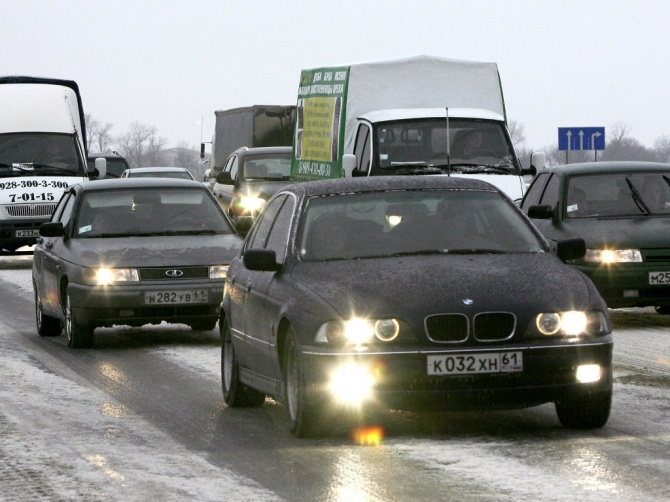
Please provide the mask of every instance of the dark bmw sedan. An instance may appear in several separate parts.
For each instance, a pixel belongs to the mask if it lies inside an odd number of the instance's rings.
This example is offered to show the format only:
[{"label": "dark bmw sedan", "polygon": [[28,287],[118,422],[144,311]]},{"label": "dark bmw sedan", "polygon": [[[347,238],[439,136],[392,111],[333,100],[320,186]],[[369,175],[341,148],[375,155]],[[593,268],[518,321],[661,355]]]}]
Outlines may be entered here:
[{"label": "dark bmw sedan", "polygon": [[69,347],[91,347],[95,327],[117,325],[139,326],[151,323],[184,323],[196,330],[212,330],[216,325],[227,269],[232,258],[240,252],[242,241],[208,189],[199,182],[173,179],[140,178],[95,181],[72,185],[62,196],[50,221],[42,225],[34,254],[32,274],[38,334],[42,336],[59,336],[64,325]]},{"label": "dark bmw sedan", "polygon": [[554,401],[560,422],[569,427],[602,427],[609,417],[612,393],[612,342],[610,318],[605,303],[588,277],[563,262],[583,256],[585,242],[579,239],[558,243],[555,253],[513,202],[496,188],[482,181],[439,176],[345,179],[298,183],[279,191],[267,204],[246,238],[242,253],[230,263],[219,324],[222,336],[222,389],[228,406],[261,406],[267,394],[285,403],[291,432],[298,437],[321,433],[338,413],[348,416],[369,406],[405,409],[439,408],[444,410],[522,408]]},{"label": "dark bmw sedan", "polygon": [[571,263],[591,278],[610,308],[654,306],[660,314],[670,314],[670,164],[642,162],[594,162],[543,169],[536,177],[520,205],[546,238],[554,242],[569,238],[580,237],[585,239],[587,247],[586,256]]}]

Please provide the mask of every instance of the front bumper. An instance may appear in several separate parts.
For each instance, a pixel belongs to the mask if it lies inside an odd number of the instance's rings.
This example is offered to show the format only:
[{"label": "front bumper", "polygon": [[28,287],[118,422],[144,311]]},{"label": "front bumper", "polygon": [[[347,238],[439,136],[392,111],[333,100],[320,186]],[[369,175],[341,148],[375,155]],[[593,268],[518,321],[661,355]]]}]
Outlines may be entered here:
[{"label": "front bumper", "polygon": [[644,263],[589,266],[578,265],[577,268],[588,276],[594,283],[599,292],[607,304],[611,308],[640,307],[660,305],[670,305],[670,283],[650,284],[650,272],[670,272],[670,263],[666,262],[653,263],[643,262]]},{"label": "front bumper", "polygon": [[[223,294],[224,280],[210,281],[204,282],[185,282],[177,284],[137,284],[121,286],[93,286],[69,283],[68,287],[73,311],[79,323],[95,326],[110,326],[115,324],[139,326],[146,324],[156,324],[161,322],[189,324],[217,319]],[[148,304],[145,300],[145,293],[149,293],[156,299],[172,291],[189,292],[202,290],[207,291],[207,300],[194,303],[168,303]]]},{"label": "front bumper", "polygon": [[[373,399],[389,407],[404,409],[446,409],[451,410],[523,408],[556,401],[579,392],[608,393],[612,388],[612,351],[613,347],[611,335],[591,344],[532,347],[501,347],[473,350],[455,350],[436,352],[402,352],[379,354],[352,354],[342,355],[306,350],[303,355],[305,380],[312,399],[327,400],[332,398],[327,393],[329,376],[337,367],[347,362],[367,367],[374,376]],[[523,356],[523,371],[479,374],[433,376],[428,374],[428,355],[490,353],[520,351]],[[579,365],[596,364],[601,368],[600,378],[597,382],[581,383],[577,381],[576,370]]]}]

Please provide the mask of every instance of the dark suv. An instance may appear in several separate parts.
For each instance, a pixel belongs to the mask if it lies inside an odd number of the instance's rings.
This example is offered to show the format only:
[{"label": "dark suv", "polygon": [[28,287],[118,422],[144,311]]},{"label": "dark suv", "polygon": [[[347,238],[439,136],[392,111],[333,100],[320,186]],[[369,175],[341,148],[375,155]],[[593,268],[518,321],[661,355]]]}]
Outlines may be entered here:
[{"label": "dark suv", "polygon": [[[128,169],[129,165],[124,157],[115,153],[89,153],[87,159],[88,168],[87,169],[89,173],[95,172],[95,159],[100,158],[106,158],[106,176],[103,178],[119,178],[124,170]],[[101,178],[91,178],[94,179],[103,179]]]},{"label": "dark suv", "polygon": [[230,217],[239,233],[244,234],[248,231],[255,218],[271,196],[280,189],[290,183],[290,177],[292,146],[279,147],[239,148],[228,157],[222,171],[216,177],[217,182],[213,185],[212,190],[220,204]]}]

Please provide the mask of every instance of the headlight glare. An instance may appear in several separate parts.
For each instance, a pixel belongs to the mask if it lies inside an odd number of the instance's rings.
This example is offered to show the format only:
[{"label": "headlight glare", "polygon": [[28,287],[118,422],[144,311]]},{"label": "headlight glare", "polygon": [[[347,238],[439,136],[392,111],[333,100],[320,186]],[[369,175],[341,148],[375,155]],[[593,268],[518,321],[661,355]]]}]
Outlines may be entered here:
[{"label": "headlight glare", "polygon": [[98,285],[105,285],[122,282],[139,282],[139,277],[137,269],[127,268],[113,268],[101,267],[99,268],[89,269],[88,275],[92,278],[94,283]]},{"label": "headlight glare", "polygon": [[594,336],[606,334],[609,328],[604,313],[600,311],[566,311],[562,312],[557,312],[541,313],[536,316],[535,323],[536,328],[541,334],[549,336],[554,335],[566,336],[589,335]]},{"label": "headlight glare", "polygon": [[315,340],[318,343],[328,343],[332,345],[341,346],[347,345],[356,346],[361,346],[373,342],[375,338],[383,342],[390,342],[398,337],[400,330],[400,325],[398,321],[392,318],[371,320],[359,318],[348,319],[350,320],[336,321],[331,321],[323,324],[316,333]]},{"label": "headlight glare", "polygon": [[584,259],[587,262],[607,264],[614,263],[634,263],[642,262],[642,258],[639,249],[587,249]]},{"label": "headlight glare", "polygon": [[251,214],[258,212],[266,205],[266,201],[260,197],[242,196],[243,197],[238,197],[233,200],[230,207],[234,213],[238,215]]}]

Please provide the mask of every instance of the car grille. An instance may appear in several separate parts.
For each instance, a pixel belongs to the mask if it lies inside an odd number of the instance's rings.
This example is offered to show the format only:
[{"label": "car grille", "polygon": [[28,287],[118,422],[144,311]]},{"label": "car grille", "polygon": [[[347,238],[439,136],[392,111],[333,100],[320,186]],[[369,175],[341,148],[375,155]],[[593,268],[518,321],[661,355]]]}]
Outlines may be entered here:
[{"label": "car grille", "polygon": [[[470,322],[467,316],[463,314],[440,314],[427,317],[425,321],[426,335],[433,341],[443,343],[452,343],[463,342],[468,339]],[[498,312],[479,313],[474,316],[473,330],[472,334],[476,340],[484,342],[505,340],[511,338],[514,334],[516,326],[516,318],[512,313]]]},{"label": "car grille", "polygon": [[474,319],[474,335],[477,340],[482,341],[491,341],[504,340],[510,338],[514,334],[516,323],[516,319],[514,315],[510,313],[498,312],[486,313],[477,314]]},{"label": "car grille", "polygon": [[209,278],[209,267],[204,267],[164,267],[142,268],[138,269],[140,280],[171,280],[196,279]]},{"label": "car grille", "polygon": [[461,342],[466,340],[468,336],[468,317],[462,314],[442,314],[430,316],[425,320],[425,325],[428,337],[432,340],[438,342]]},{"label": "car grille", "polygon": [[52,215],[55,209],[56,205],[54,202],[49,204],[25,204],[5,205],[4,208],[10,217],[48,217]]}]

